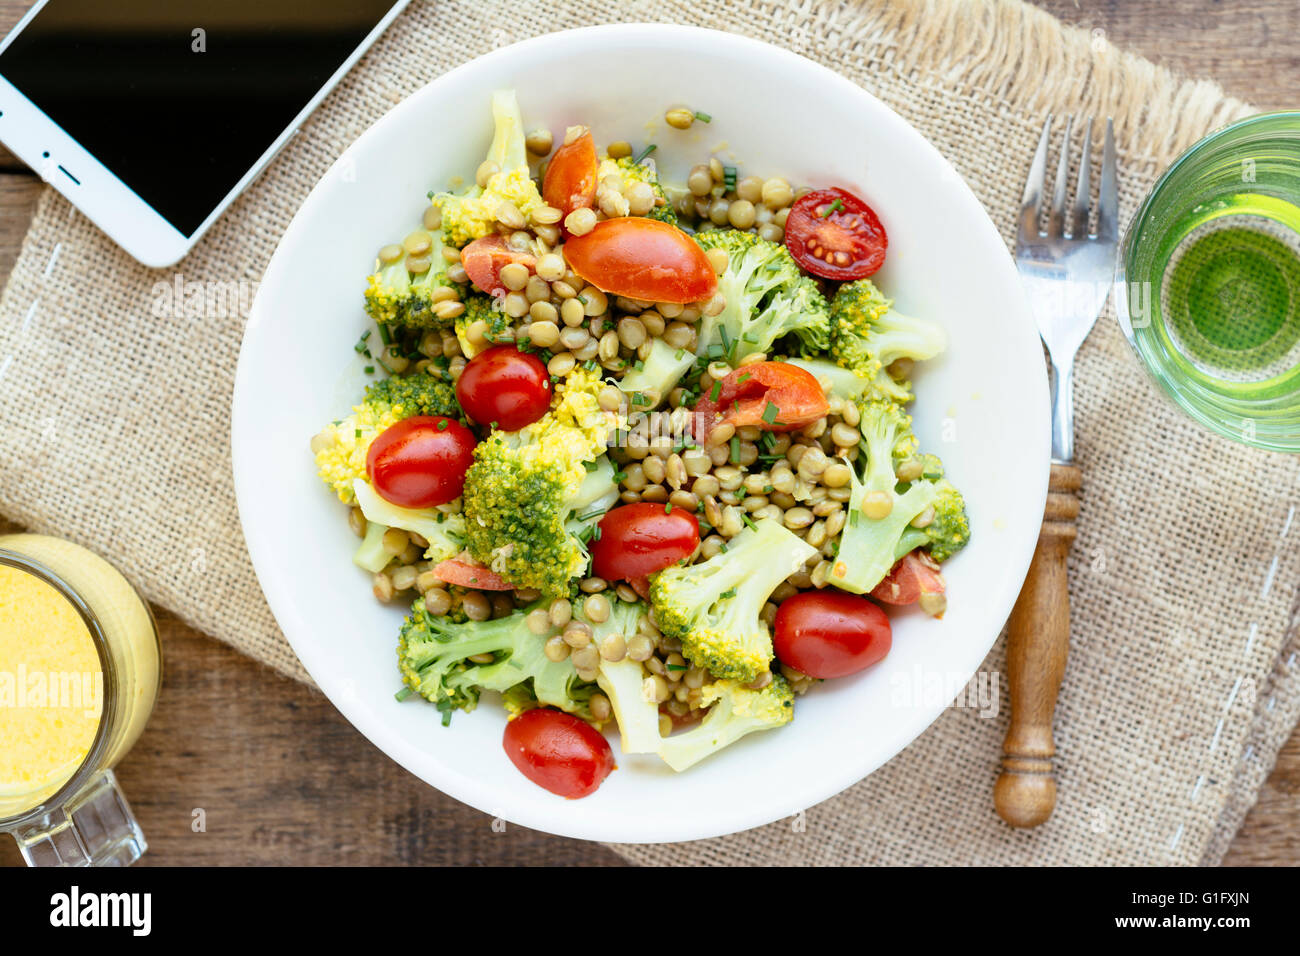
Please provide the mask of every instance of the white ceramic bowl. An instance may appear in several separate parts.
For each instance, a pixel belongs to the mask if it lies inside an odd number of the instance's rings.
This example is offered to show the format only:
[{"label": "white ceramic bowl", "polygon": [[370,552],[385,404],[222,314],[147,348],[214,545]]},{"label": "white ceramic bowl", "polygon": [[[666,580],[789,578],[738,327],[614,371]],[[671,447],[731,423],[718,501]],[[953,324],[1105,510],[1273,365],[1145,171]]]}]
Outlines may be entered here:
[{"label": "white ceramic bowl", "polygon": [[[911,693],[921,678],[963,682],[978,668],[1007,617],[1031,557],[1046,494],[1049,429],[1045,370],[1039,342],[1007,250],[979,203],[947,161],[897,114],[847,80],[790,52],[724,33],[668,26],[633,25],[590,28],[545,36],[494,52],[440,77],[395,107],[352,145],[312,192],[290,225],[266,272],[243,341],[234,395],[233,456],[238,501],[249,550],[271,609],[304,665],[338,709],[378,747],[429,784],[477,808],[524,826],[573,837],[622,842],[665,842],[714,836],[757,826],[814,805],[861,779],[917,738],[949,702]],[[681,775],[650,756],[624,757],[596,794],[575,802],[556,797],[523,779],[500,746],[505,712],[491,699],[442,728],[438,711],[417,699],[398,704],[395,647],[403,609],[378,605],[350,556],[356,545],[340,504],[316,477],[307,443],[323,424],[348,412],[367,380],[351,347],[364,325],[360,290],[377,248],[416,223],[427,191],[455,176],[471,177],[491,137],[489,93],[504,86],[517,89],[526,122],[559,131],[578,121],[594,127],[598,142],[655,140],[660,168],[680,177],[720,142],[745,174],[784,175],[795,183],[848,186],[876,208],[890,235],[888,262],[876,279],[902,309],[939,320],[951,334],[950,352],[917,373],[914,418],[923,446],[940,454],[969,503],[973,542],[946,565],[950,611],[938,622],[913,611],[895,615],[893,651],[865,674],[824,683],[796,702],[796,720],[781,730],[752,736]],[[664,107],[683,103],[708,111],[714,120],[684,133],[665,128]]]}]

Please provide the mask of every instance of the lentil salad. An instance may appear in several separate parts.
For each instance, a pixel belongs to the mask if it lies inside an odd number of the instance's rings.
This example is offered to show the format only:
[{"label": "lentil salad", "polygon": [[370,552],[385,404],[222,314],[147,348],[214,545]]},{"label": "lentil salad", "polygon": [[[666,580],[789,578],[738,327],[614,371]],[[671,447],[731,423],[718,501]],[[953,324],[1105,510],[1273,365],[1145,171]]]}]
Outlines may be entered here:
[{"label": "lentil salad", "polygon": [[[327,426],[311,442],[319,473],[344,503],[375,598],[412,604],[397,648],[405,698],[419,695],[450,716],[475,706],[483,689],[499,691],[508,711],[505,751],[532,781],[564,796],[586,796],[613,768],[612,751],[596,729],[617,723],[624,753],[655,753],[681,771],[746,734],[788,723],[797,693],[878,662],[889,650],[891,628],[880,604],[915,604],[936,617],[947,607],[939,564],[966,544],[970,534],[963,501],[934,455],[921,453],[907,417],[911,364],[938,355],[946,341],[938,324],[900,314],[868,278],[885,259],[887,234],[869,207],[847,190],[795,188],[783,177],[744,176],[715,156],[693,167],[682,184],[660,182],[651,147],[613,141],[598,150],[592,129],[570,126],[557,148],[550,130],[525,130],[513,91],[493,96],[494,139],[467,189],[431,193],[416,230],[379,250],[363,301],[373,323],[353,345],[377,379],[350,415]],[[664,115],[671,132],[712,120],[707,114],[677,106]]]}]

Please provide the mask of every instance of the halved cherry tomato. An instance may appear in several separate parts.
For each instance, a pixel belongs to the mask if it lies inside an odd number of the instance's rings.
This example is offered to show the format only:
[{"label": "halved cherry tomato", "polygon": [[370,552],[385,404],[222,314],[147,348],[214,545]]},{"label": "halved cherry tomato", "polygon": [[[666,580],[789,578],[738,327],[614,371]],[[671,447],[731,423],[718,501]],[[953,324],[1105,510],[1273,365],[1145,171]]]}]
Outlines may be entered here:
[{"label": "halved cherry tomato", "polygon": [[755,425],[764,430],[781,432],[800,428],[820,419],[830,410],[826,395],[816,377],[800,367],[787,363],[770,361],[756,363],[735,369],[699,398],[695,410],[695,435],[701,442],[717,424],[726,422],[736,426]]},{"label": "halved cherry tomato", "polygon": [[505,580],[499,575],[474,561],[469,557],[468,552],[462,552],[460,556],[442,561],[433,567],[434,576],[448,584],[488,591],[503,591],[512,590],[514,586]]},{"label": "halved cherry tomato", "polygon": [[699,544],[699,525],[696,516],[681,508],[666,510],[664,505],[642,502],[613,508],[602,517],[598,525],[599,537],[592,539],[589,544],[595,574],[608,580],[642,579],[691,556]]},{"label": "halved cherry tomato", "polygon": [[455,420],[441,416],[415,416],[392,425],[373,440],[367,453],[366,471],[376,491],[384,500],[401,507],[421,509],[448,503],[461,495],[466,471],[471,466],[476,439],[467,428]]},{"label": "halved cherry tomato", "polygon": [[536,265],[536,258],[532,253],[517,251],[510,247],[505,237],[497,234],[473,240],[461,250],[461,261],[473,285],[489,295],[500,295],[505,293],[505,288],[499,277],[502,268],[511,263],[520,263],[533,272]]},{"label": "halved cherry tomato", "polygon": [[572,142],[561,146],[548,161],[542,189],[543,198],[548,205],[562,211],[562,218],[578,208],[592,208],[597,192],[597,156],[591,131],[587,131]]},{"label": "halved cherry tomato", "polygon": [[872,209],[855,195],[838,187],[812,191],[799,199],[791,207],[785,226],[785,240],[788,251],[805,270],[821,277],[841,281],[859,279],[873,274],[883,265],[888,243],[884,227]]},{"label": "halved cherry tomato", "polygon": [[505,752],[514,765],[531,781],[551,792],[570,799],[585,797],[595,791],[615,767],[612,751],[606,739],[586,722],[574,716],[552,708],[534,708],[524,712],[507,723],[503,738]]},{"label": "halved cherry tomato", "polygon": [[871,592],[871,598],[893,605],[908,605],[917,602],[923,593],[944,593],[945,583],[937,563],[924,552],[917,550],[906,555],[896,563],[889,573]]},{"label": "halved cherry tomato", "polygon": [[591,232],[570,238],[564,245],[565,258],[575,273],[604,292],[655,302],[686,303],[709,299],[717,288],[716,276],[702,248],[681,230],[670,224],[642,217],[620,217],[597,222]]},{"label": "halved cherry tomato", "polygon": [[863,597],[839,591],[827,590],[803,592],[788,598],[779,605],[775,620],[774,651],[780,661],[810,676],[824,679],[845,676],[875,664],[888,654],[892,641],[892,631],[888,617],[879,607]]},{"label": "halved cherry tomato", "polygon": [[493,423],[502,430],[515,431],[540,419],[551,406],[552,386],[546,367],[535,355],[521,352],[512,345],[500,345],[486,349],[469,361],[456,383],[457,398],[462,408],[475,422],[485,425]]}]

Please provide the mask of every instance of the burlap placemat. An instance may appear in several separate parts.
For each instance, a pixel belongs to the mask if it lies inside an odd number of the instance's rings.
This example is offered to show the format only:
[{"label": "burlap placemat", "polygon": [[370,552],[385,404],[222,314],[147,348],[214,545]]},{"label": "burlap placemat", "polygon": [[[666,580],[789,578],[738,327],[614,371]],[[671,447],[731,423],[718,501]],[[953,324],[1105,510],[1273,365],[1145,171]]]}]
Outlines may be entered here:
[{"label": "burlap placemat", "polygon": [[[84,541],[130,572],[147,594],[195,626],[295,678],[308,679],[265,606],[243,547],[231,483],[228,408],[244,315],[158,316],[162,282],[255,283],[294,210],[334,157],[392,104],[453,65],[517,39],[575,25],[644,20],[693,24],[744,33],[797,51],[834,68],[880,97],[918,127],[960,169],[1010,241],[1020,182],[1046,110],[1115,116],[1125,218],[1171,157],[1211,129],[1250,111],[1209,82],[1189,83],[1014,0],[820,3],[803,0],[611,0],[528,3],[517,0],[416,1],[329,99],[270,169],[175,270],[155,273],[134,263],[52,191],[45,192],[0,306],[0,465],[4,514],[27,527]],[[1164,404],[1143,377],[1108,313],[1080,352],[1076,387],[1078,456],[1085,478],[1080,530],[1071,565],[1074,620],[1071,656],[1057,716],[1061,798],[1052,822],[1032,832],[1014,832],[996,820],[989,797],[1006,716],[985,720],[972,708],[952,708],[919,740],[868,780],[799,816],[741,835],[686,845],[618,848],[633,860],[660,863],[1196,863],[1218,861],[1300,712],[1300,668],[1289,645],[1292,601],[1300,570],[1296,459],[1260,453],[1207,435]],[[1001,642],[982,667],[987,676],[1003,669]]]}]

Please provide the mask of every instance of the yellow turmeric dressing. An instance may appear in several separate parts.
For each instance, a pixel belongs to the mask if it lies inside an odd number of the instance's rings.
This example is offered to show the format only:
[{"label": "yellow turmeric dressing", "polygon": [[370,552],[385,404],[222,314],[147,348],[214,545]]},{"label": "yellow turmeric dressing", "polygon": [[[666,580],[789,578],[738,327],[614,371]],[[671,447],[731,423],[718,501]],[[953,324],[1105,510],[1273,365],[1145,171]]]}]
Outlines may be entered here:
[{"label": "yellow turmeric dressing", "polygon": [[93,745],[103,704],[103,675],[98,654],[86,623],[70,602],[51,585],[24,570],[0,565],[0,818],[16,815],[40,804],[71,778]]}]

